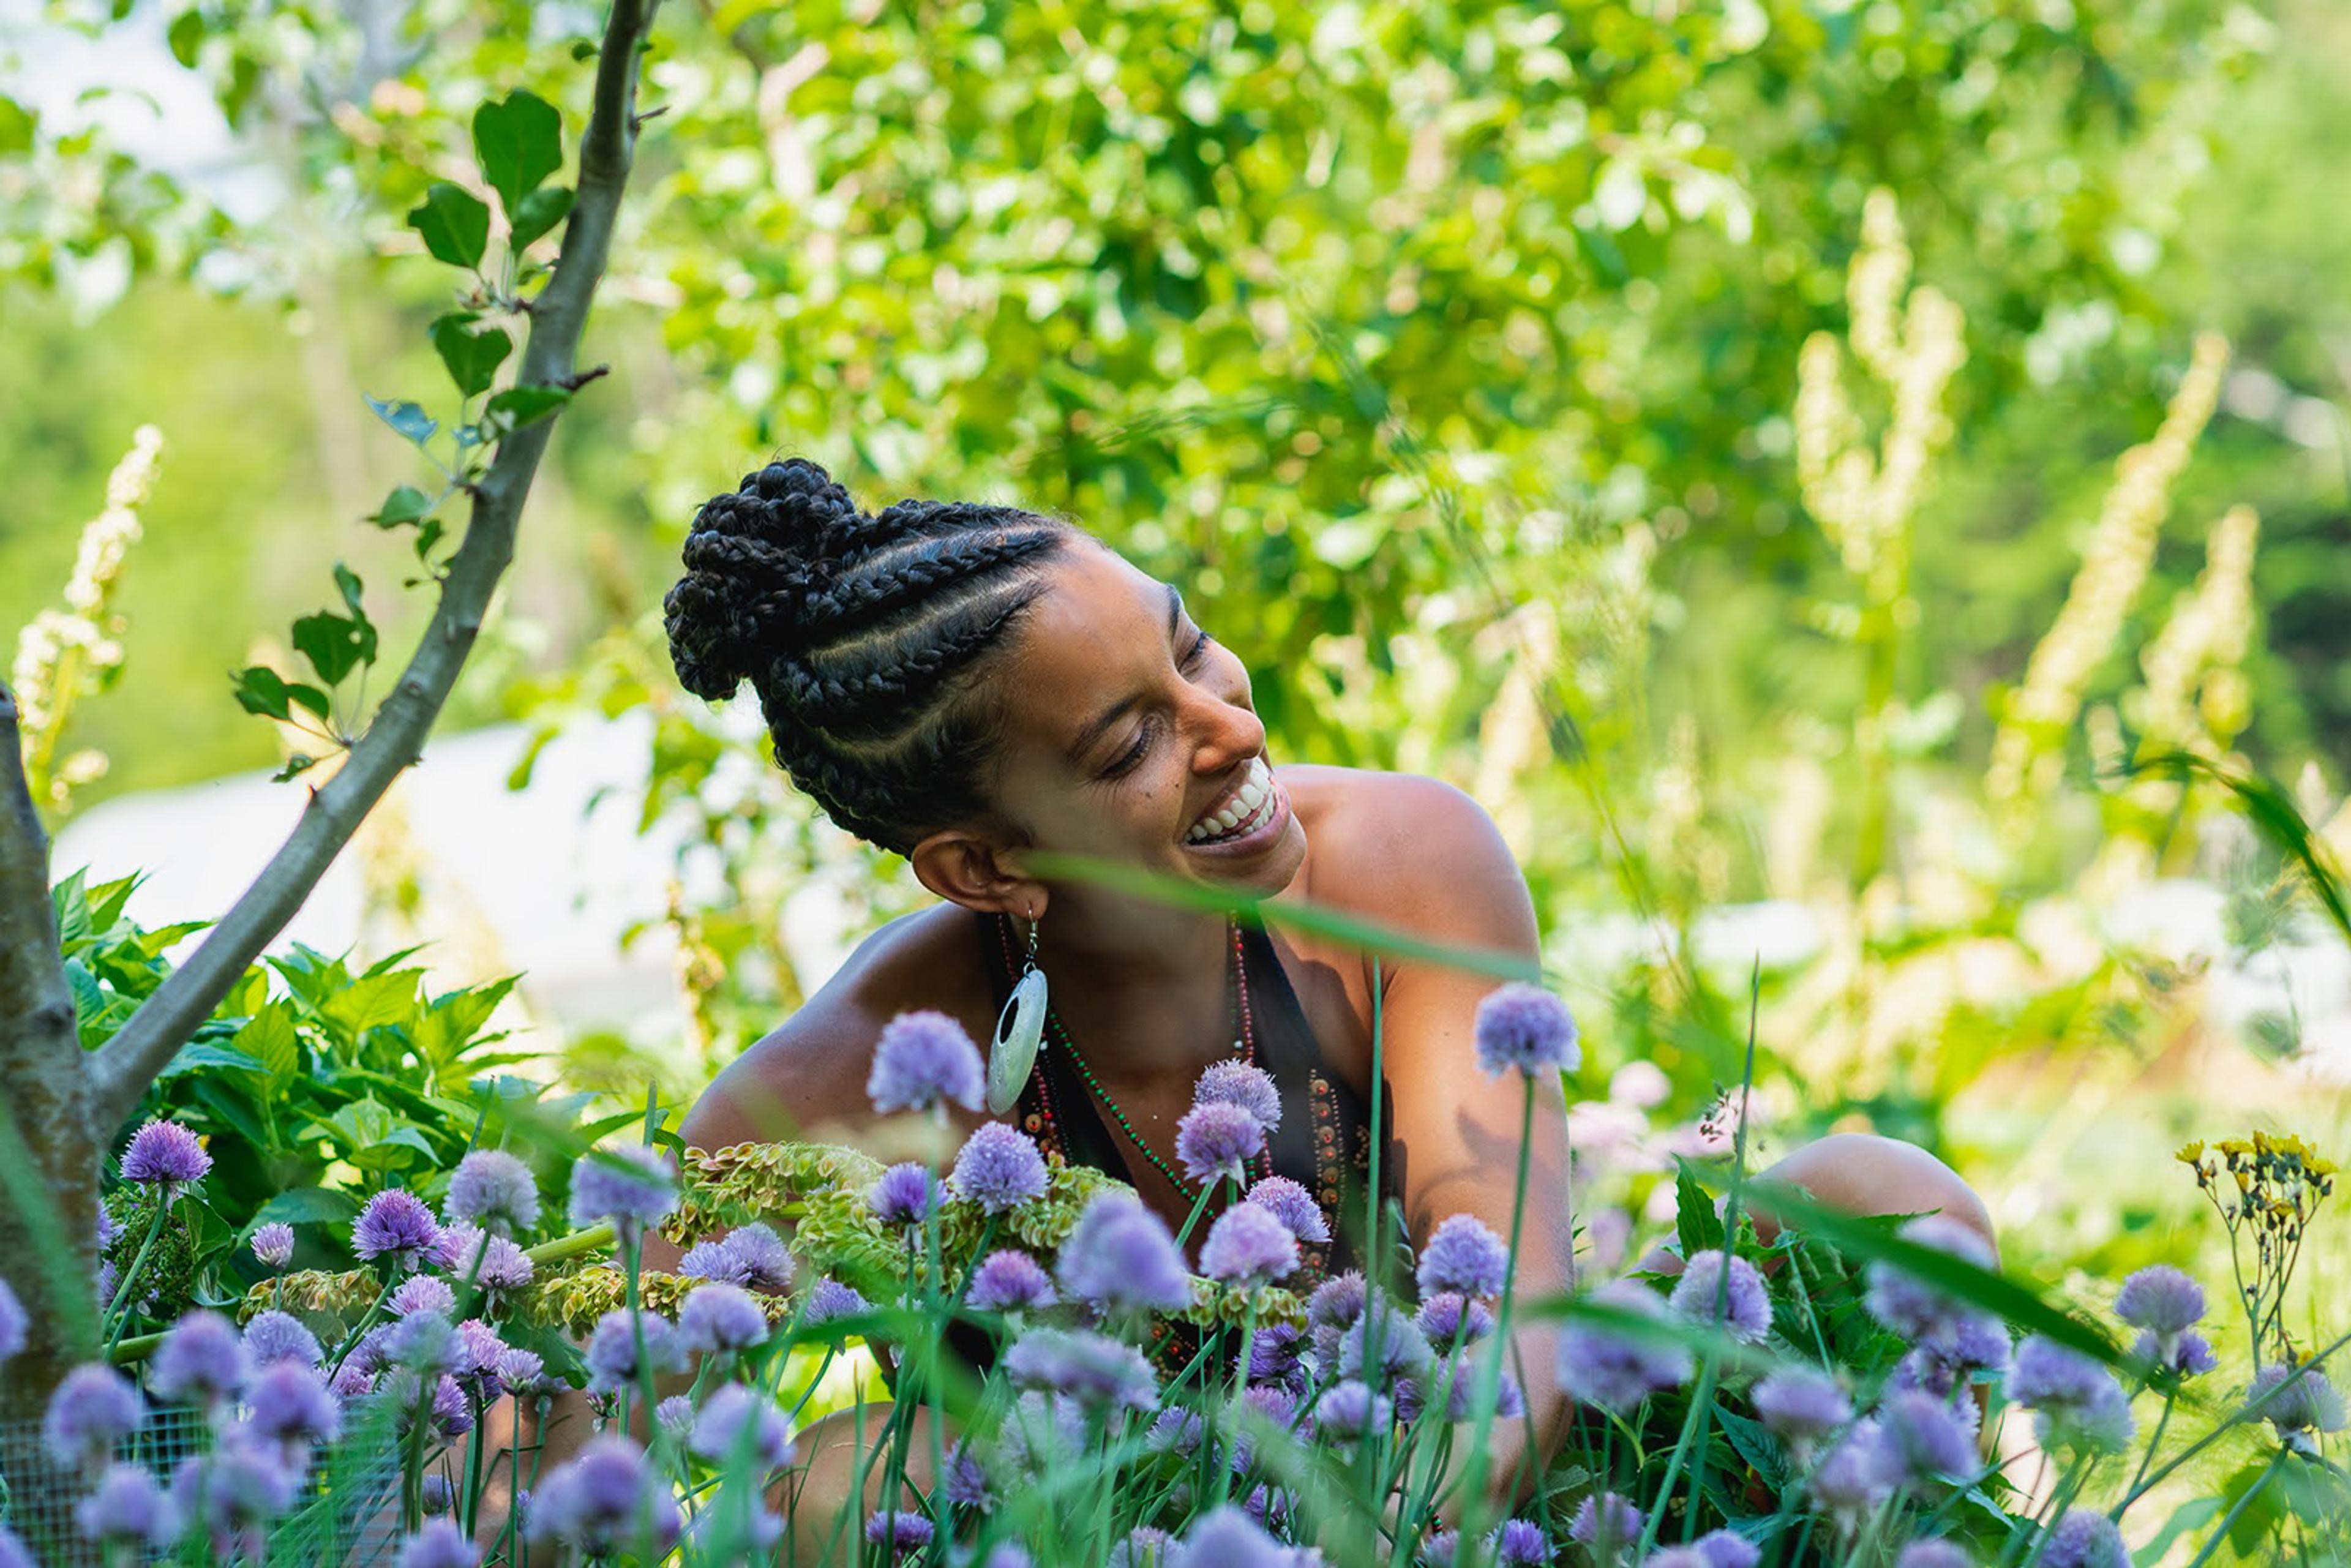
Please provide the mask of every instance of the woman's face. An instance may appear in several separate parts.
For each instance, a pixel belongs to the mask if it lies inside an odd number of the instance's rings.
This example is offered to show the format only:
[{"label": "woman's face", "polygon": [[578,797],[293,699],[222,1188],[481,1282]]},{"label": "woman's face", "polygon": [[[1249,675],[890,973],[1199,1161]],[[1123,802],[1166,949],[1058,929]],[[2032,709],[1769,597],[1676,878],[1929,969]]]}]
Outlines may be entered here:
[{"label": "woman's face", "polygon": [[1172,588],[1143,573],[1108,549],[1085,541],[1066,551],[1048,571],[1049,588],[1031,605],[999,674],[1008,716],[994,804],[1040,848],[1113,859],[1269,895],[1287,886],[1303,861],[1306,839],[1265,758],[1265,727],[1252,710],[1247,673],[1237,655],[1204,633]]}]

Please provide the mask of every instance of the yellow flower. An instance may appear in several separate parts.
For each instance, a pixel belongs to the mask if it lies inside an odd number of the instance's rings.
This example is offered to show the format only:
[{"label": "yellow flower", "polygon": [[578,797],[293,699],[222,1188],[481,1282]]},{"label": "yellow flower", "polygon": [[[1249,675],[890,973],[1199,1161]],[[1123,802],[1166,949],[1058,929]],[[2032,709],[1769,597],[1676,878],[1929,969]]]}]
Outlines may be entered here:
[{"label": "yellow flower", "polygon": [[2204,1142],[2198,1140],[2184,1145],[2176,1153],[2174,1158],[2180,1162],[2194,1166],[2199,1166],[2205,1149]]}]

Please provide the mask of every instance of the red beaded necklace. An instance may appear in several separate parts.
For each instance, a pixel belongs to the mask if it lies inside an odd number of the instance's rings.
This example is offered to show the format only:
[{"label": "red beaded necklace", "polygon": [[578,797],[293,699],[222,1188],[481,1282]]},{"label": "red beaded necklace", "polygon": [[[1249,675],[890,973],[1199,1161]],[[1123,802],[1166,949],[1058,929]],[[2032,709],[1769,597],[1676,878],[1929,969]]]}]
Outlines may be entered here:
[{"label": "red beaded necklace", "polygon": [[[1179,1193],[1196,1193],[1198,1188],[1142,1138],[1124,1112],[1108,1093],[1075,1046],[1066,1028],[1049,1003],[1046,1020],[1049,1041],[1064,1051],[1083,1082],[1132,1145]],[[1228,928],[1233,965],[1235,1012],[1239,1033],[1232,1048],[1240,1060],[1252,1066],[1256,1063],[1256,1040],[1247,979],[1242,935],[1237,921],[1228,918]],[[1041,1056],[1031,1076],[1050,1125],[1059,1122]],[[999,946],[1009,973],[1015,962],[1009,937],[1010,923],[1008,916],[998,923]],[[1252,1163],[1259,1178],[1270,1172],[1270,1151],[1261,1150]]]}]

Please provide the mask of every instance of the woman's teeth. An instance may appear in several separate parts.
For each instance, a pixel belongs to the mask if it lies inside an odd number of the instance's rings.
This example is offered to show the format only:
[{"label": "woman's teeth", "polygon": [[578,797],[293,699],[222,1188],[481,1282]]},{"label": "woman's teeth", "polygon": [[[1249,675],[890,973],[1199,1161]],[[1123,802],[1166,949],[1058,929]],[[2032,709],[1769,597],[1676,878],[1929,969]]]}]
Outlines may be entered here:
[{"label": "woman's teeth", "polygon": [[1186,834],[1186,843],[1198,844],[1242,836],[1264,826],[1270,818],[1276,802],[1271,775],[1261,758],[1252,758],[1244,781],[1226,806],[1195,824]]}]

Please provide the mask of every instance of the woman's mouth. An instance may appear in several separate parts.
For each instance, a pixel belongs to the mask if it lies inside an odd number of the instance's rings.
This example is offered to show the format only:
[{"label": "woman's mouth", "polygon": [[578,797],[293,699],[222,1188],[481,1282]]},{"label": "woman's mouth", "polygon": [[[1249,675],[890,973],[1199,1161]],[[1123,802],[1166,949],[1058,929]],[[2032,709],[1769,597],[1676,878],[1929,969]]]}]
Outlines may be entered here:
[{"label": "woman's mouth", "polygon": [[1240,786],[1214,811],[1203,817],[1187,831],[1183,841],[1188,848],[1223,851],[1252,842],[1278,830],[1287,812],[1286,797],[1261,757],[1252,758]]}]

